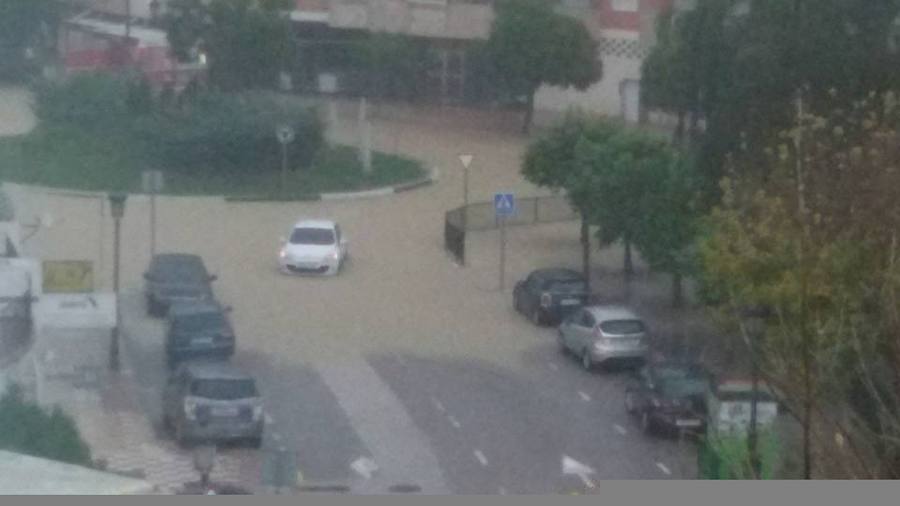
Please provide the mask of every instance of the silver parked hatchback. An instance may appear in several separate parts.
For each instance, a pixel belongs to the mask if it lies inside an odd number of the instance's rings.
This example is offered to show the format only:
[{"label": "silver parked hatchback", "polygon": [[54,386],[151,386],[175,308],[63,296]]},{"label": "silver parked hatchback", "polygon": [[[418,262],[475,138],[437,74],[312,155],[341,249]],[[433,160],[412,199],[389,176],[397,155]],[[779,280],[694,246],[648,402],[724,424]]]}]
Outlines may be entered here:
[{"label": "silver parked hatchback", "polygon": [[575,312],[563,321],[559,327],[559,342],[561,347],[579,357],[585,369],[590,370],[596,365],[612,360],[625,360],[640,363],[645,360],[649,349],[647,331],[645,323],[629,309],[618,306],[590,306]]},{"label": "silver parked hatchback", "polygon": [[163,399],[163,421],[174,433],[177,442],[181,445],[200,440],[245,440],[258,447],[263,437],[264,419],[262,401],[253,378],[226,362],[194,362],[183,364],[172,373],[165,389]]}]

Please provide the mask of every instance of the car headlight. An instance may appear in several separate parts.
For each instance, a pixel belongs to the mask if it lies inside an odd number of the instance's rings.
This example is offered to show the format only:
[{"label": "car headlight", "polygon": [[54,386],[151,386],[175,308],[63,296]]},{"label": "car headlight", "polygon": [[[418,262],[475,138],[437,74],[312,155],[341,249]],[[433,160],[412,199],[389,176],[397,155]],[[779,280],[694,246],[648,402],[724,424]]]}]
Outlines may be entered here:
[{"label": "car headlight", "polygon": [[260,405],[258,405],[253,407],[253,421],[257,421],[261,419],[263,415],[263,407]]},{"label": "car headlight", "polygon": [[331,258],[334,260],[338,260],[340,256],[340,252],[337,250],[336,250],[331,253]]},{"label": "car headlight", "polygon": [[184,401],[184,407],[185,415],[188,420],[195,420],[197,416],[197,409],[198,405],[196,401],[187,397]]},{"label": "car headlight", "polygon": [[287,252],[285,248],[282,248],[279,252],[279,258],[283,259],[287,256]]}]

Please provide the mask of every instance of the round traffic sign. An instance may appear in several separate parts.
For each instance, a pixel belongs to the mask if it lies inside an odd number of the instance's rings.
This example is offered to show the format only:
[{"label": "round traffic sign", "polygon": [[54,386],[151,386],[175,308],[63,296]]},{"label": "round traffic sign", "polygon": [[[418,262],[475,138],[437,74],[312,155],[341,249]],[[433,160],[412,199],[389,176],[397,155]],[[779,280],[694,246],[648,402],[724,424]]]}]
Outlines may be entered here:
[{"label": "round traffic sign", "polygon": [[295,133],[292,127],[288,125],[282,125],[277,128],[276,133],[279,142],[283,144],[287,144],[293,141],[295,137]]}]

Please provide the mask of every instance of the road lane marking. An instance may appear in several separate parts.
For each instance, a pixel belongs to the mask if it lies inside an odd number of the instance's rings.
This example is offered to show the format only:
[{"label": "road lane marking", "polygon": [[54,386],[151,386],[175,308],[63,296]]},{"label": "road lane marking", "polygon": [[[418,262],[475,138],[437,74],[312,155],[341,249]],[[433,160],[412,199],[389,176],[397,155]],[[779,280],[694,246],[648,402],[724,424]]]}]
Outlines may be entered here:
[{"label": "road lane marking", "polygon": [[483,467],[485,467],[488,465],[488,461],[484,455],[480,450],[475,450],[473,453],[476,458]]},{"label": "road lane marking", "polygon": [[459,429],[461,426],[460,422],[452,415],[448,415],[448,419],[451,424],[454,428]]},{"label": "road lane marking", "polygon": [[268,414],[266,414],[265,417],[265,424],[270,425],[272,425],[274,422],[273,418]]},{"label": "road lane marking", "polygon": [[446,410],[444,406],[440,401],[435,398],[431,398],[432,402],[434,406],[438,411],[442,413],[446,412]]},{"label": "road lane marking", "polygon": [[554,362],[550,362],[549,365],[550,369],[554,370],[552,371],[557,371],[558,369],[558,365]]},{"label": "road lane marking", "polygon": [[582,391],[579,391],[578,394],[581,398],[583,401],[587,402],[591,401],[591,397],[586,393]]},{"label": "road lane marking", "polygon": [[499,494],[502,495],[507,495],[508,493],[504,486],[500,486],[498,490]]},{"label": "road lane marking", "polygon": [[620,426],[622,425],[614,424],[614,428],[619,434],[623,435],[627,435],[627,431],[624,427]]},{"label": "road lane marking", "polygon": [[655,463],[659,469],[665,474],[667,475],[671,475],[671,470],[664,464],[660,462]]}]

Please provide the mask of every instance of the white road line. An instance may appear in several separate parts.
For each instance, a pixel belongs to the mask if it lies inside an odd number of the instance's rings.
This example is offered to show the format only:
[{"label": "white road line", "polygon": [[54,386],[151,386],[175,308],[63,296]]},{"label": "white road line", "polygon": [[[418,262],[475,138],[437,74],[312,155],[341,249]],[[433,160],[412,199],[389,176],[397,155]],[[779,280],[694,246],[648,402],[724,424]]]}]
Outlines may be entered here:
[{"label": "white road line", "polygon": [[454,428],[459,429],[461,428],[461,425],[459,421],[452,415],[448,415],[448,419],[451,424]]},{"label": "white road line", "polygon": [[265,424],[270,425],[274,423],[274,421],[272,417],[268,414],[266,414],[265,417]]},{"label": "white road line", "polygon": [[444,406],[440,401],[435,398],[431,398],[432,402],[434,406],[438,411],[442,413],[446,412],[446,410]]},{"label": "white road line", "polygon": [[484,455],[480,450],[475,450],[473,453],[476,458],[483,467],[485,467],[488,465],[488,461]]},{"label": "white road line", "polygon": [[586,402],[590,402],[591,401],[591,397],[586,393],[582,391],[579,391],[578,394],[580,396],[582,400]]},{"label": "white road line", "polygon": [[508,493],[504,486],[500,486],[498,490],[499,494],[502,495],[507,495]]},{"label": "white road line", "polygon": [[660,462],[655,463],[659,469],[665,474],[667,475],[671,475],[671,470],[664,464]]},{"label": "white road line", "polygon": [[623,427],[621,425],[615,424],[614,423],[614,428],[618,433],[622,435],[626,435],[627,434],[627,430]]},{"label": "white road line", "polygon": [[556,371],[558,370],[558,366],[555,362],[551,362],[548,364],[551,370]]}]

